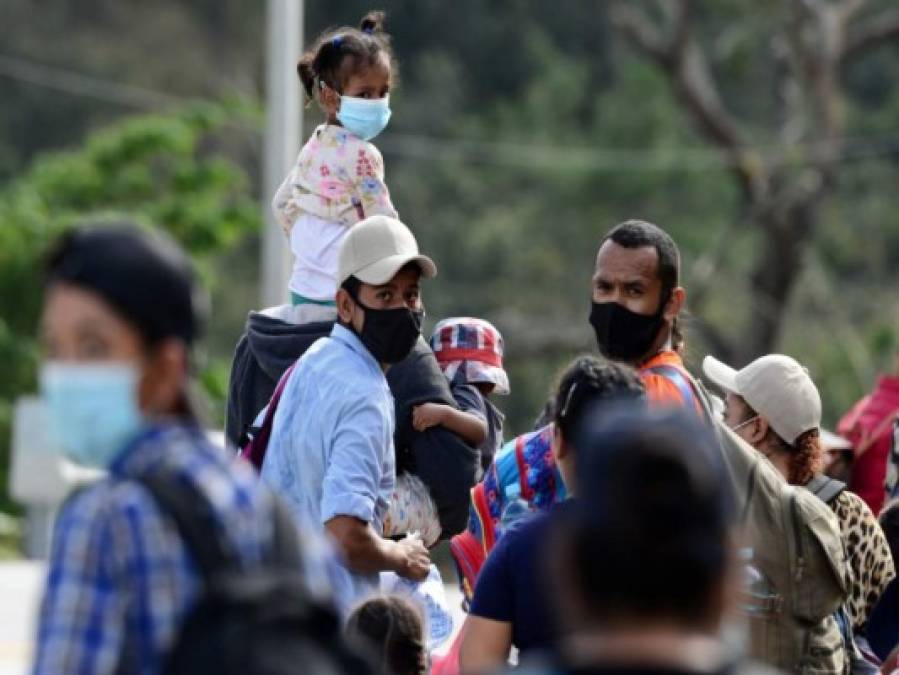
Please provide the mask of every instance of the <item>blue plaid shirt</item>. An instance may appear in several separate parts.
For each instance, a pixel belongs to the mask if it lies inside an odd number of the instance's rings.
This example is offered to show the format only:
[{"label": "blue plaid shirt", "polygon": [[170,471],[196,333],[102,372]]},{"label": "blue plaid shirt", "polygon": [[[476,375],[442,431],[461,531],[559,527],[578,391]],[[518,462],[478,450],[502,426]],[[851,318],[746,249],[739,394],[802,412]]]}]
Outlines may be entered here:
[{"label": "blue plaid shirt", "polygon": [[41,608],[34,674],[159,673],[184,617],[198,596],[201,581],[194,563],[168,515],[164,517],[149,492],[130,478],[162,466],[199,489],[212,502],[215,521],[246,563],[258,562],[272,539],[271,500],[248,466],[235,466],[223,451],[208,442],[199,428],[171,425],[148,429],[118,456],[105,479],[75,495],[64,505],[55,527],[46,590]]}]

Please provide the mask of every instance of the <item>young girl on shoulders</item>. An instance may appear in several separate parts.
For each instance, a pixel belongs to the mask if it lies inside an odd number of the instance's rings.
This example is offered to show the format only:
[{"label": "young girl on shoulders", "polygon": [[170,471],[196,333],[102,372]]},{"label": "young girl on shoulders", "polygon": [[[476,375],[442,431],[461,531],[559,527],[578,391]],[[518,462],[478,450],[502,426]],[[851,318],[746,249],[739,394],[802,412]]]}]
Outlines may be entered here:
[{"label": "young girl on shoulders", "polygon": [[274,196],[272,205],[277,219],[287,234],[295,261],[289,286],[296,324],[336,319],[334,300],[336,291],[337,253],[349,227],[367,217],[379,214],[397,218],[385,181],[382,155],[371,142],[386,126],[390,118],[389,95],[395,66],[389,37],[383,30],[384,13],[372,11],[362,19],[359,28],[344,27],[322,33],[299,61],[297,70],[309,100],[317,102],[325,117],[324,123],[318,126],[300,152],[296,163]]}]

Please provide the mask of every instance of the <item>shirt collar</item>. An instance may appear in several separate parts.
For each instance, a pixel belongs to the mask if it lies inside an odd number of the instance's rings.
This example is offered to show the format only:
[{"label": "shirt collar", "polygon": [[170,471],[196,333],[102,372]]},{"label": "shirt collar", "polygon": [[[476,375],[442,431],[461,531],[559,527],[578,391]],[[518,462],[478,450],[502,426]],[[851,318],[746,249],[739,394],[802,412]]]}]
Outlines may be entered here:
[{"label": "shirt collar", "polygon": [[383,377],[384,373],[380,365],[361,341],[355,333],[339,323],[335,323],[331,333],[331,338],[343,344],[356,353],[374,370]]}]

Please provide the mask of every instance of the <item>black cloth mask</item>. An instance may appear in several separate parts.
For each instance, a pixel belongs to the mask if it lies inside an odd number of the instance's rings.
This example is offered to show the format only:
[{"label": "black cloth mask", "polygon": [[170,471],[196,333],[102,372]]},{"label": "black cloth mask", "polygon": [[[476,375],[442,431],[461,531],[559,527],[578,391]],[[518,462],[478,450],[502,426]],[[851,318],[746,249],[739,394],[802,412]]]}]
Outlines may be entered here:
[{"label": "black cloth mask", "polygon": [[365,312],[362,331],[358,335],[363,344],[378,362],[384,364],[395,364],[406,358],[411,352],[420,334],[424,311],[414,311],[404,306],[391,309],[376,309],[365,306],[356,297],[352,298]]},{"label": "black cloth mask", "polygon": [[651,315],[644,315],[633,312],[622,305],[614,302],[598,303],[593,301],[589,320],[595,332],[598,349],[603,356],[616,361],[633,362],[642,357],[650,350],[665,320],[663,315],[667,301],[663,298],[658,311]]}]

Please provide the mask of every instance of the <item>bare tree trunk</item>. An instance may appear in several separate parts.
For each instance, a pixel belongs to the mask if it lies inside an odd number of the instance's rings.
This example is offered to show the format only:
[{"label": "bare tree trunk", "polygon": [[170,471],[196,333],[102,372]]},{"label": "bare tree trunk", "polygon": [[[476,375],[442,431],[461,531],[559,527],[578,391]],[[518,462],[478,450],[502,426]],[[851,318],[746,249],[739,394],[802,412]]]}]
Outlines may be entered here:
[{"label": "bare tree trunk", "polygon": [[779,213],[768,216],[759,222],[760,229],[764,232],[751,279],[751,301],[745,331],[740,340],[736,351],[737,359],[741,365],[762,354],[771,352],[779,340],[784,314],[795,286],[802,273],[802,260],[817,222],[817,208],[808,202],[797,202],[789,205]]},{"label": "bare tree trunk", "polygon": [[[691,0],[655,0],[655,17],[664,17],[661,23],[639,9],[648,3],[620,0],[612,5],[612,22],[638,51],[657,64],[667,77],[678,100],[691,117],[699,133],[728,156],[733,177],[742,190],[749,219],[761,236],[750,284],[752,297],[742,332],[731,342],[713,327],[699,322],[702,331],[719,352],[743,362],[774,349],[779,339],[790,297],[802,272],[803,255],[813,241],[821,204],[835,189],[842,146],[843,119],[840,69],[863,53],[899,36],[899,11],[889,11],[851,26],[851,21],[867,0],[794,0],[784,5],[786,19],[782,31],[769,41],[779,68],[775,95],[782,96],[783,118],[772,136],[785,144],[785,151],[804,158],[803,166],[790,172],[782,166],[784,159],[765,157],[748,143],[738,120],[728,110],[713,79],[707,57],[694,35]],[[714,271],[729,248],[717,242],[712,260],[703,260],[703,265]],[[697,289],[695,311],[699,311],[708,289]],[[704,278],[713,285],[714,274],[705,272]]]}]

